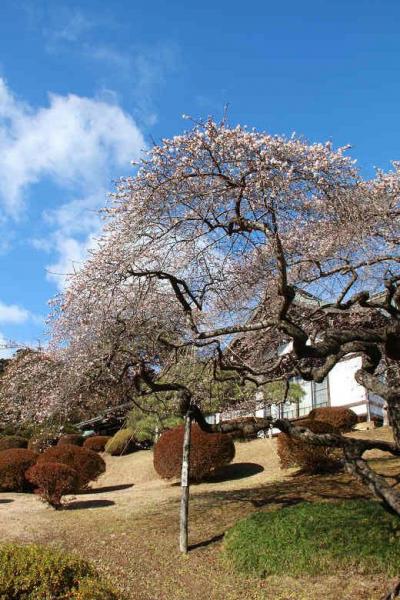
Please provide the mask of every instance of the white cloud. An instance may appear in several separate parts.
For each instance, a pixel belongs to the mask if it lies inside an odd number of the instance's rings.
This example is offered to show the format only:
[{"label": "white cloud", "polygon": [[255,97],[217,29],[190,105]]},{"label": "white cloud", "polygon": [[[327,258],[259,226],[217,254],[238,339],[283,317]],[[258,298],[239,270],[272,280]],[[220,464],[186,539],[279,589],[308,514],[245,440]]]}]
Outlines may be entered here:
[{"label": "white cloud", "polygon": [[38,324],[43,324],[44,317],[34,314],[28,310],[16,304],[12,304],[8,305],[0,301],[0,323],[17,325],[24,324],[29,321]]},{"label": "white cloud", "polygon": [[99,206],[103,206],[107,203],[108,191],[104,188],[98,187],[97,189],[85,196],[80,197],[63,204],[57,208],[45,211],[44,216],[46,221],[57,228],[58,232],[63,232],[66,236],[89,232],[96,227],[96,223],[100,221],[98,218],[98,210]]},{"label": "white cloud", "polygon": [[86,196],[90,189],[97,189],[106,183],[112,167],[123,167],[125,171],[130,160],[137,159],[145,145],[143,137],[134,120],[117,105],[106,102],[104,100],[81,97],[75,95],[61,96],[49,94],[49,107],[34,109],[16,99],[8,88],[4,80],[0,78],[0,154],[2,158],[0,165],[0,196],[6,213],[15,217],[19,215],[23,207],[23,192],[28,186],[45,178],[68,190],[82,190]]},{"label": "white cloud", "polygon": [[42,181],[52,182],[67,198],[63,204],[43,207],[44,220],[53,230],[45,239],[38,238],[31,240],[32,246],[39,250],[56,253],[56,259],[48,268],[47,278],[62,288],[65,282],[65,276],[78,268],[100,227],[100,221],[96,211],[105,204],[112,177],[117,173],[127,173],[131,161],[139,158],[145,146],[143,135],[132,117],[117,104],[115,95],[110,93],[101,98],[87,98],[74,95],[62,96],[50,94],[48,106],[35,109],[17,99],[7,86],[4,80],[0,78],[0,210],[3,206],[3,219],[18,218],[23,212],[26,200],[26,192],[32,184]]},{"label": "white cloud", "polygon": [[25,309],[15,304],[11,305],[7,305],[0,301],[0,323],[4,323],[21,324],[27,322],[31,316],[29,312]]},{"label": "white cloud", "polygon": [[[45,27],[45,32],[47,36],[52,36],[53,40],[63,40],[69,42],[77,42],[83,34],[91,30],[95,24],[90,20],[87,17],[80,9],[72,9],[67,13],[65,15],[65,22],[60,24],[62,25],[57,28],[55,27],[51,29]],[[57,22],[60,23],[59,14],[58,16]]]},{"label": "white cloud", "polygon": [[84,261],[87,257],[89,249],[95,248],[96,242],[95,233],[91,233],[84,241],[80,241],[72,237],[65,237],[61,234],[56,234],[55,244],[57,252],[59,256],[57,261],[47,267],[47,279],[54,282],[61,291],[64,289],[68,281],[68,276],[74,273],[80,269]]}]

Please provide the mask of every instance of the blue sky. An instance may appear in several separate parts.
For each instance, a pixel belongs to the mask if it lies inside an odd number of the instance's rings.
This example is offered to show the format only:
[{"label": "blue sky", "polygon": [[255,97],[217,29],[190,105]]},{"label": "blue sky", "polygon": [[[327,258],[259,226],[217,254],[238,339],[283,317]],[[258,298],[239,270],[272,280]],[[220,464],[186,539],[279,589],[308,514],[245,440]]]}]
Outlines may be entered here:
[{"label": "blue sky", "polygon": [[0,13],[0,341],[10,339],[25,343],[45,342],[43,320],[48,310],[47,301],[62,288],[64,275],[80,265],[100,226],[96,210],[103,205],[116,177],[132,173],[131,160],[136,160],[147,145],[188,128],[181,114],[221,117],[225,104],[229,104],[229,121],[289,135],[294,131],[312,141],[332,140],[335,145],[352,144],[351,153],[366,176],[372,175],[374,166],[389,169],[391,160],[400,160],[400,3],[396,0],[331,0],[220,2],[187,2],[153,0],[149,2],[87,0],[83,1],[1,0]]}]

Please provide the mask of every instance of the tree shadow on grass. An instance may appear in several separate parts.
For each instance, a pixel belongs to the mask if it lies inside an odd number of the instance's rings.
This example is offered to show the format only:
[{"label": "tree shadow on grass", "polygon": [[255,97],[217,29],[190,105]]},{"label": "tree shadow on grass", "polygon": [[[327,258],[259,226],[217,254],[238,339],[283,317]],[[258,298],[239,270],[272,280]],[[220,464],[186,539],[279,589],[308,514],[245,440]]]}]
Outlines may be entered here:
[{"label": "tree shadow on grass", "polygon": [[370,498],[371,494],[368,489],[348,474],[341,473],[333,475],[308,476],[302,475],[268,483],[256,487],[231,490],[212,491],[205,493],[197,494],[196,499],[210,508],[219,506],[223,503],[248,503],[255,508],[279,508],[296,504],[300,502],[313,502],[335,500],[344,500]]},{"label": "tree shadow on grass", "polygon": [[200,548],[206,547],[212,544],[222,540],[224,536],[224,533],[216,535],[209,539],[195,544],[190,545],[188,548],[189,552]]},{"label": "tree shadow on grass", "polygon": [[78,494],[91,494],[104,493],[123,490],[128,489],[134,486],[133,482],[130,484],[122,484],[110,486],[105,486],[97,488],[89,488],[85,490],[83,490]]},{"label": "tree shadow on grass", "polygon": [[260,465],[256,463],[244,462],[240,463],[236,463],[230,464],[219,469],[205,480],[214,483],[218,483],[231,480],[237,480],[253,476],[260,473],[264,471],[264,468]]},{"label": "tree shadow on grass", "polygon": [[101,499],[99,500],[75,501],[72,501],[65,505],[66,510],[88,509],[97,508],[102,508],[111,506],[115,505],[115,502],[110,500]]}]

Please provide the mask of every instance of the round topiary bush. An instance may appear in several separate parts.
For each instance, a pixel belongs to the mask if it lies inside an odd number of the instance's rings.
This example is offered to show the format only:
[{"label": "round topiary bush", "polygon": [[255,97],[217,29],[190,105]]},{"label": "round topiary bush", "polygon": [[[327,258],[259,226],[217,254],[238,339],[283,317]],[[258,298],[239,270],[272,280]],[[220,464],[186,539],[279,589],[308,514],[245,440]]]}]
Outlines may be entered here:
[{"label": "round topiary bush", "polygon": [[105,471],[106,467],[104,460],[95,452],[86,448],[70,445],[63,445],[49,448],[38,457],[38,464],[43,463],[60,463],[68,466],[77,471],[79,483],[79,489],[85,488],[89,482],[95,480]]},{"label": "round topiary bush", "polygon": [[94,600],[122,600],[122,597],[112,590],[111,586],[103,581],[96,569],[86,561],[74,556],[66,554],[63,550],[56,550],[37,545],[27,545],[7,544],[0,546],[0,597],[9,600],[43,600],[47,599]]},{"label": "round topiary bush", "polygon": [[104,452],[105,448],[106,445],[111,438],[110,436],[91,436],[84,441],[83,447],[91,450],[97,452]]},{"label": "round topiary bush", "polygon": [[137,450],[136,440],[135,439],[133,430],[130,428],[125,428],[117,432],[107,443],[105,447],[105,451],[109,454],[113,456],[118,456],[125,455]]},{"label": "round topiary bush", "polygon": [[25,437],[11,435],[9,436],[5,436],[0,438],[0,451],[1,451],[13,448],[28,448],[28,441]]},{"label": "round topiary bush", "polygon": [[20,448],[14,448],[7,450],[0,451],[0,491],[24,492],[33,490],[25,475],[27,470],[37,462],[38,455],[31,450]]},{"label": "round topiary bush", "polygon": [[357,423],[358,419],[356,413],[348,408],[340,407],[320,407],[312,410],[306,419],[309,419],[328,423],[335,427],[340,432],[347,432],[352,430]]},{"label": "round topiary bush", "polygon": [[[294,438],[284,433],[280,433],[277,438],[277,451],[282,468],[300,467],[303,473],[312,474],[331,472],[337,470],[342,466],[340,460],[341,455],[341,450],[333,448],[316,446]],[[303,419],[297,423],[297,425],[308,428],[314,433],[339,433],[337,429],[332,425],[326,422],[322,422],[315,420]]]},{"label": "round topiary bush", "polygon": [[[200,481],[217,469],[231,462],[235,454],[235,447],[230,435],[217,433],[204,433],[197,424],[193,424],[191,432],[191,444],[189,477],[191,481]],[[154,448],[154,467],[158,474],[165,479],[180,477],[181,473],[184,426],[182,425],[163,433]]]},{"label": "round topiary bush", "polygon": [[25,475],[27,480],[35,486],[35,492],[50,505],[56,509],[60,508],[62,496],[71,493],[78,491],[79,487],[79,480],[78,473],[72,468],[64,464],[47,462],[38,463],[29,468]]},{"label": "round topiary bush", "polygon": [[56,437],[44,434],[42,435],[36,436],[30,439],[28,443],[28,449],[32,450],[38,453],[42,453],[48,448],[56,445],[58,441]]},{"label": "round topiary bush", "polygon": [[58,441],[57,445],[75,445],[81,447],[83,446],[85,439],[82,435],[78,434],[65,434],[60,437]]}]

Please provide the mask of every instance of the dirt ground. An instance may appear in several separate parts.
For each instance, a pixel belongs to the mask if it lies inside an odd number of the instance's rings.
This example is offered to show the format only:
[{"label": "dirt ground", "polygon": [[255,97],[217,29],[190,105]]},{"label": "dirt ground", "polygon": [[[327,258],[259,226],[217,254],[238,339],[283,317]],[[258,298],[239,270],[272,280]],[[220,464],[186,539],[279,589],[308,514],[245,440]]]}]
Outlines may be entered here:
[{"label": "dirt ground", "polygon": [[[57,512],[43,504],[34,495],[0,493],[0,536],[3,541],[37,542],[64,547],[92,560],[110,577],[129,600],[203,600],[269,599],[274,600],[364,599],[377,600],[392,583],[379,576],[347,574],[334,574],[330,577],[295,579],[290,577],[265,579],[245,578],[233,572],[220,556],[223,533],[238,520],[256,510],[274,510],[305,500],[314,501],[369,497],[369,491],[347,474],[313,477],[297,476],[294,471],[281,471],[273,440],[266,439],[236,444],[236,459],[214,480],[191,487],[190,525],[190,552],[186,557],[178,553],[178,521],[180,490],[178,482],[161,482],[153,468],[151,451],[142,451],[123,457],[105,457],[107,470],[89,491],[67,499],[66,509]],[[393,460],[378,452],[370,455],[376,464],[387,470],[394,469]],[[357,436],[390,439],[390,431],[382,429],[369,432],[356,432]]]}]

